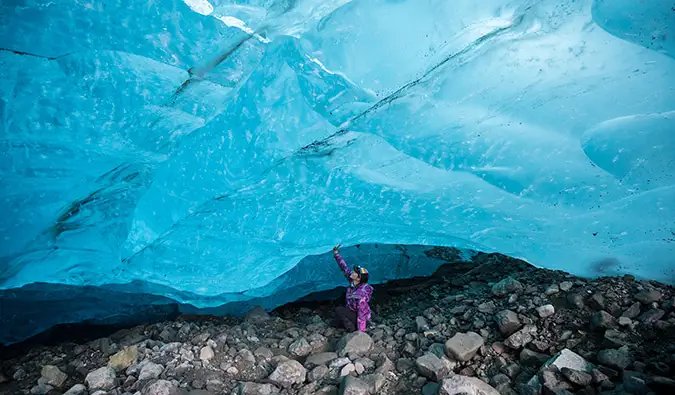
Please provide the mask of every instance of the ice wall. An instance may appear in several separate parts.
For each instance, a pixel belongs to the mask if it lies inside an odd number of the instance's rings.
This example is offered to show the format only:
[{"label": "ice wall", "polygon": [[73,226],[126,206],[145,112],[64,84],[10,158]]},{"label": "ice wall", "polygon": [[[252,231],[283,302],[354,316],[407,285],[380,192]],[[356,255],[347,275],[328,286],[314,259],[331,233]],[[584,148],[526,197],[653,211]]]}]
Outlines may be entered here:
[{"label": "ice wall", "polygon": [[217,296],[266,288],[308,256],[323,253],[338,242],[441,245],[509,254],[542,266],[587,275],[628,273],[673,283],[675,277],[675,5],[671,0],[519,1],[370,0],[126,1],[11,1],[0,4],[0,117],[2,223],[0,227],[0,289],[9,290],[39,282],[77,286],[149,284],[157,297],[191,294],[190,304],[209,308],[228,301]]}]

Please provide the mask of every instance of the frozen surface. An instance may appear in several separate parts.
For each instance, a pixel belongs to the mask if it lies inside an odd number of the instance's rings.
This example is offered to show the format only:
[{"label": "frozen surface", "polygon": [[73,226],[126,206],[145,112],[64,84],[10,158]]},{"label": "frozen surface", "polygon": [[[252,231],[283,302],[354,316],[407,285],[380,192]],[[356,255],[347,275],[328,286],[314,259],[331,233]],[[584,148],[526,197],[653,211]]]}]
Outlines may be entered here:
[{"label": "frozen surface", "polygon": [[[446,1],[442,0],[313,0],[57,1],[11,0],[0,3],[0,120],[2,221],[0,225],[0,289],[7,291],[39,282],[68,286],[143,288],[142,292],[209,309],[253,290],[271,295],[294,286],[284,275],[306,257],[323,253],[338,242],[437,245],[510,254],[541,266],[584,275],[631,273],[641,277],[675,283],[675,5],[672,0],[537,0]],[[314,281],[324,290],[333,286],[312,271],[301,271],[297,281]],[[326,258],[316,263],[328,270],[334,263]]]}]

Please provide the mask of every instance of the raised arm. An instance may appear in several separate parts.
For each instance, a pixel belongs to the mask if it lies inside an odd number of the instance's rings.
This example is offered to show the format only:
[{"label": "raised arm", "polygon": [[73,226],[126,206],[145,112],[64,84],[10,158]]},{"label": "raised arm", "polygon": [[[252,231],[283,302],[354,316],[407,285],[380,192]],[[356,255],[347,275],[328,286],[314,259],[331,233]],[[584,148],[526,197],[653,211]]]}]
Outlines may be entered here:
[{"label": "raised arm", "polygon": [[341,245],[341,244],[333,248],[333,251],[334,257],[340,268],[343,272],[345,276],[345,277],[349,278],[351,271],[344,260],[341,256],[338,250]]}]

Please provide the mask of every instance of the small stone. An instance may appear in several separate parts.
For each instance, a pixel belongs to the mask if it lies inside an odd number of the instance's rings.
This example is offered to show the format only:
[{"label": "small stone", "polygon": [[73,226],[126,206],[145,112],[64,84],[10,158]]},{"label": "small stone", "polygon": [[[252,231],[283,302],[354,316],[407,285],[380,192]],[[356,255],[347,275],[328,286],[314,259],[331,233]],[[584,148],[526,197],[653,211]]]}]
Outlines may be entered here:
[{"label": "small stone", "polygon": [[542,318],[546,318],[552,316],[555,312],[554,306],[550,304],[549,304],[538,307],[537,310],[536,308],[538,315]]},{"label": "small stone", "polygon": [[353,376],[345,376],[342,380],[339,391],[339,395],[367,395],[371,393],[371,385],[367,381],[357,378]]},{"label": "small stone", "polygon": [[18,368],[14,374],[13,377],[13,379],[19,381],[26,377],[26,371],[22,368]]},{"label": "small stone", "polygon": [[635,299],[644,304],[648,305],[654,302],[657,302],[661,300],[663,295],[660,291],[654,290],[640,292],[635,295]]},{"label": "small stone", "polygon": [[445,343],[446,354],[453,357],[459,361],[469,361],[483,345],[484,341],[480,335],[474,332],[468,332],[466,333],[457,333]]},{"label": "small stone", "polygon": [[616,327],[616,319],[610,314],[605,311],[598,311],[593,314],[591,318],[591,324],[594,328],[599,330],[612,328]]},{"label": "small stone", "polygon": [[114,388],[116,375],[114,369],[110,367],[102,367],[91,372],[86,376],[85,381],[88,386],[90,390],[109,390]]},{"label": "small stone", "polygon": [[108,366],[112,368],[116,371],[121,371],[127,368],[136,362],[138,358],[138,350],[136,346],[132,346],[123,349],[110,357],[108,364]]},{"label": "small stone", "polygon": [[520,373],[521,369],[521,367],[516,363],[512,363],[510,364],[505,366],[500,370],[504,373],[513,379]]},{"label": "small stone", "polygon": [[522,324],[519,319],[516,313],[510,310],[502,310],[496,314],[495,319],[500,331],[503,335],[508,336],[512,334],[521,328]]},{"label": "small stone", "polygon": [[589,372],[594,366],[584,359],[584,358],[568,349],[564,349],[554,355],[543,367],[545,368],[553,365],[559,370],[566,368],[582,371]]},{"label": "small stone", "polygon": [[328,374],[329,370],[325,365],[321,365],[317,366],[308,373],[307,377],[310,382],[313,382],[320,381]]},{"label": "small stone", "polygon": [[419,316],[418,315],[415,319],[416,324],[417,328],[417,332],[421,332],[428,331],[430,328],[428,323],[425,317]]},{"label": "small stone", "polygon": [[645,324],[652,324],[661,319],[665,314],[666,313],[662,310],[658,309],[650,309],[638,317],[638,320],[643,322]]},{"label": "small stone", "polygon": [[632,344],[628,340],[627,336],[623,333],[619,331],[613,329],[609,329],[605,331],[603,342],[603,346],[609,348],[618,348],[622,346]]},{"label": "small stone", "polygon": [[288,351],[291,356],[297,358],[305,357],[312,351],[312,347],[307,340],[303,337],[296,340],[288,346]]},{"label": "small stone", "polygon": [[533,340],[532,334],[536,333],[537,329],[535,326],[528,325],[523,328],[510,336],[505,340],[504,344],[508,347],[515,349],[519,349],[521,348]]},{"label": "small stone", "polygon": [[492,286],[492,292],[494,296],[502,297],[508,294],[521,291],[523,290],[523,286],[520,282],[516,280],[511,277],[507,277],[499,282]]},{"label": "small stone", "polygon": [[603,383],[601,382],[605,381],[609,381],[610,380],[608,376],[598,369],[594,369],[591,371],[592,381],[595,384]]},{"label": "small stone", "polygon": [[215,354],[213,350],[210,346],[206,346],[200,349],[200,360],[204,361],[208,361],[214,358]]},{"label": "small stone", "polygon": [[51,386],[56,387],[61,387],[66,380],[67,380],[68,376],[64,373],[57,367],[52,365],[45,365],[41,371],[41,376],[46,379],[45,383]]},{"label": "small stone", "polygon": [[153,362],[148,362],[143,365],[140,371],[138,378],[140,380],[149,380],[158,378],[165,368],[161,365],[157,364]]},{"label": "small stone", "polygon": [[440,384],[438,395],[458,395],[462,394],[475,395],[500,395],[498,391],[488,384],[476,378],[459,375],[454,375],[443,380]]},{"label": "small stone", "polygon": [[623,312],[622,317],[626,317],[632,319],[637,317],[640,313],[641,308],[639,302],[635,302],[635,303],[628,308],[628,309]]},{"label": "small stone", "polygon": [[82,384],[76,384],[70,388],[64,395],[84,395],[88,392],[87,391],[86,387]]},{"label": "small stone", "polygon": [[35,386],[31,388],[30,393],[36,395],[44,395],[48,393],[53,390],[53,387],[44,383],[42,383]]},{"label": "small stone", "polygon": [[340,368],[352,362],[351,361],[350,359],[346,357],[342,357],[331,361],[328,366],[330,368]]},{"label": "small stone", "polygon": [[340,372],[340,377],[346,376],[356,371],[354,364],[350,363],[344,366],[343,366]]},{"label": "small stone", "polygon": [[592,375],[586,372],[568,368],[564,366],[561,370],[562,374],[571,382],[582,387],[590,386],[592,379]]},{"label": "small stone", "polygon": [[628,392],[632,394],[644,394],[650,391],[645,381],[641,378],[637,376],[633,375],[625,375],[623,378],[623,389]]},{"label": "small stone", "polygon": [[527,366],[534,367],[538,367],[545,363],[550,357],[549,355],[538,353],[534,351],[527,349],[523,349],[520,354],[519,358],[522,365]]},{"label": "small stone", "polygon": [[258,347],[254,352],[254,356],[267,361],[271,359],[274,355],[272,351],[269,348],[265,347]]},{"label": "small stone", "polygon": [[295,384],[302,384],[306,379],[306,369],[298,362],[294,360],[289,360],[279,364],[269,377],[269,380],[273,383],[284,388],[288,388]]},{"label": "small stone", "polygon": [[338,356],[343,357],[348,355],[354,358],[368,355],[372,349],[374,344],[372,338],[366,333],[357,331],[346,335],[338,342],[337,346]]},{"label": "small stone", "polygon": [[560,290],[564,291],[565,292],[569,291],[573,286],[573,283],[569,281],[562,281],[559,286]]},{"label": "small stone", "polygon": [[620,349],[608,349],[602,350],[597,354],[598,362],[611,368],[615,368],[620,370],[624,370],[627,366],[631,364],[632,360],[631,356],[625,348]]}]

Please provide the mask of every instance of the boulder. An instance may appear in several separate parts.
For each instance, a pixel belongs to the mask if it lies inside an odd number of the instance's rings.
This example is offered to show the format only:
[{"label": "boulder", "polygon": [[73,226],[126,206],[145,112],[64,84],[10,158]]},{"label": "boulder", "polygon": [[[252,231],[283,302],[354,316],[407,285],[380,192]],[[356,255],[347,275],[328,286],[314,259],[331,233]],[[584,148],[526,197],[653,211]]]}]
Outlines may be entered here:
[{"label": "boulder", "polygon": [[550,304],[549,304],[538,307],[536,310],[538,314],[541,318],[546,318],[552,316],[555,312],[554,306]]},{"label": "boulder", "polygon": [[507,338],[504,342],[505,345],[513,349],[519,349],[526,345],[534,339],[533,336],[537,331],[536,326],[531,325],[527,325],[522,329],[516,332]]},{"label": "boulder", "polygon": [[41,376],[45,379],[45,383],[51,386],[56,387],[61,387],[67,379],[69,377],[64,373],[57,367],[52,365],[45,365],[41,371]]},{"label": "boulder", "polygon": [[76,384],[69,389],[69,390],[64,393],[64,395],[86,395],[87,391],[86,387],[82,384]]},{"label": "boulder", "polygon": [[661,319],[665,314],[664,310],[658,309],[651,309],[641,314],[638,318],[639,321],[641,321],[646,324],[652,324]]},{"label": "boulder", "polygon": [[339,390],[339,395],[369,395],[371,392],[371,384],[364,380],[351,376],[346,376],[342,379]]},{"label": "boulder", "polygon": [[626,317],[632,319],[636,318],[640,313],[641,307],[639,302],[636,302],[633,304],[627,309],[623,312],[622,317]]},{"label": "boulder", "polygon": [[519,330],[523,326],[519,319],[516,313],[510,310],[502,310],[496,314],[495,319],[496,322],[500,331],[503,335],[508,336]]},{"label": "boulder", "polygon": [[615,328],[617,323],[615,317],[605,311],[601,310],[594,313],[591,318],[591,326],[597,330],[601,330],[606,329]]},{"label": "boulder", "polygon": [[416,359],[415,363],[418,370],[421,375],[433,381],[440,381],[449,375],[453,367],[448,363],[449,361],[440,358],[432,353],[428,353]]},{"label": "boulder", "polygon": [[559,287],[563,292],[567,292],[568,291],[573,287],[573,283],[570,281],[564,281],[560,283]]},{"label": "boulder", "polygon": [[324,365],[321,365],[317,366],[308,373],[307,377],[309,382],[314,382],[321,381],[329,372],[329,368]]},{"label": "boulder", "polygon": [[146,362],[142,367],[139,374],[138,379],[141,380],[149,380],[158,378],[165,368],[161,365],[157,364],[153,362]]},{"label": "boulder", "polygon": [[660,291],[651,289],[653,290],[644,291],[640,292],[635,295],[635,299],[643,304],[648,305],[654,302],[660,301],[663,295]]},{"label": "boulder", "polygon": [[350,333],[341,338],[337,345],[337,353],[339,357],[343,357],[348,356],[353,359],[363,356],[367,356],[373,348],[373,339],[366,333],[357,331],[357,332]]},{"label": "boulder", "polygon": [[269,380],[273,383],[284,388],[288,388],[295,384],[305,383],[307,371],[300,363],[294,360],[288,360],[279,364],[269,377]]},{"label": "boulder", "polygon": [[608,349],[602,350],[598,353],[597,358],[599,363],[608,367],[623,370],[632,363],[632,358],[626,346],[619,349]]},{"label": "boulder", "polygon": [[445,343],[446,354],[451,357],[459,361],[469,361],[483,345],[484,341],[480,335],[474,332],[468,332],[466,333],[457,333]]},{"label": "boulder", "polygon": [[502,297],[508,294],[521,291],[523,290],[523,286],[520,282],[516,280],[511,277],[507,277],[492,286],[492,294],[499,297]]},{"label": "boulder", "polygon": [[312,350],[312,347],[307,340],[303,337],[296,340],[288,346],[288,351],[291,356],[296,358],[300,358],[309,355]]},{"label": "boulder", "polygon": [[114,369],[110,367],[102,367],[91,372],[86,376],[85,381],[88,386],[90,390],[109,390],[115,387],[116,374]]},{"label": "boulder", "polygon": [[443,380],[440,384],[438,391],[438,395],[500,395],[498,391],[488,384],[476,378],[459,375],[455,375]]},{"label": "boulder", "polygon": [[111,356],[107,365],[112,368],[116,371],[121,371],[127,368],[135,363],[138,359],[138,350],[136,346],[130,346],[132,347],[127,347]]}]

